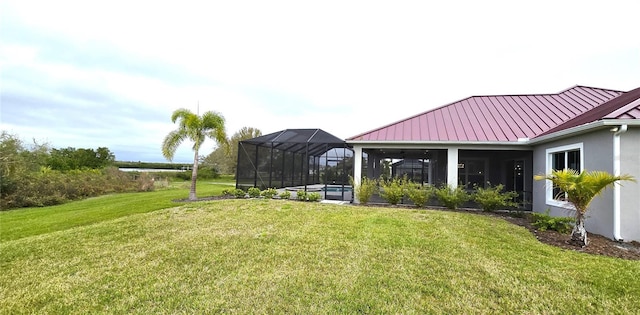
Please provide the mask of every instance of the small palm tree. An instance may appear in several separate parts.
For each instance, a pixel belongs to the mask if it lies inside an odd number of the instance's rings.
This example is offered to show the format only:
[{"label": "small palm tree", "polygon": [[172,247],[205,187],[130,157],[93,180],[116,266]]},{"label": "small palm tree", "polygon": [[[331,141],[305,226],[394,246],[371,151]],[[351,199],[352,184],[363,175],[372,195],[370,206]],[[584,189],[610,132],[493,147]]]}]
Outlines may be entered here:
[{"label": "small palm tree", "polygon": [[199,150],[206,138],[211,138],[219,144],[227,146],[224,117],[220,114],[216,112],[208,111],[201,116],[193,113],[187,109],[178,109],[172,113],[171,119],[173,123],[179,121],[179,128],[170,132],[165,138],[163,142],[162,149],[163,156],[170,161],[172,160],[176,150],[181,143],[187,139],[193,141],[194,159],[191,180],[191,186],[189,196],[189,200],[196,200],[196,185],[199,155]]},{"label": "small palm tree", "polygon": [[563,170],[553,170],[551,174],[543,175],[537,175],[533,178],[537,180],[550,180],[554,186],[560,189],[562,194],[566,194],[566,200],[572,204],[576,211],[575,224],[571,235],[571,239],[581,246],[585,246],[588,244],[586,231],[584,226],[585,214],[592,200],[609,186],[623,180],[636,181],[631,175],[625,175],[615,176],[609,173],[602,171],[584,171],[581,173],[571,169],[565,169]]}]

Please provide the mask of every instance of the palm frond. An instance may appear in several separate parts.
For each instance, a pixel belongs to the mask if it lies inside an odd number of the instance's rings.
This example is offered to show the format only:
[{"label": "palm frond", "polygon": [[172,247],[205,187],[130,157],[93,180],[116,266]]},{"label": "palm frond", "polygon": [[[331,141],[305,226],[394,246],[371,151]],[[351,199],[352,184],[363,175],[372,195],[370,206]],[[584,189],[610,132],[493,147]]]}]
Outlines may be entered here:
[{"label": "palm frond", "polygon": [[171,160],[177,148],[186,138],[193,142],[193,150],[198,152],[201,146],[208,137],[219,143],[227,145],[227,138],[225,128],[225,122],[224,118],[220,113],[212,111],[205,112],[201,117],[185,108],[181,108],[173,112],[171,119],[173,123],[178,122],[178,129],[173,131],[168,134],[163,143],[163,154],[167,159]]},{"label": "palm frond", "polygon": [[165,158],[170,161],[172,160],[175,153],[178,147],[187,136],[183,129],[176,129],[178,130],[171,131],[164,139],[162,146],[162,153]]},{"label": "palm frond", "polygon": [[579,172],[568,168],[563,170],[553,170],[550,174],[534,176],[534,179],[539,180],[545,179],[551,181],[555,187],[559,188],[563,194],[566,193],[568,201],[573,204],[577,211],[584,213],[588,208],[592,200],[603,192],[606,188],[619,182],[625,180],[636,181],[631,175],[625,175],[615,176],[607,172],[601,171],[587,171]]}]

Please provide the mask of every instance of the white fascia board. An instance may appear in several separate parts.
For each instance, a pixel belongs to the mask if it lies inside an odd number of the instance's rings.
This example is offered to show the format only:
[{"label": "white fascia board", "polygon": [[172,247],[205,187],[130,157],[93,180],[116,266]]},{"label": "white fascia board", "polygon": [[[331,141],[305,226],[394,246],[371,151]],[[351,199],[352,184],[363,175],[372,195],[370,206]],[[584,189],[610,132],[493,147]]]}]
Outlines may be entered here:
[{"label": "white fascia board", "polygon": [[409,149],[413,148],[418,149],[423,149],[427,148],[432,149],[446,149],[454,147],[461,149],[473,149],[502,150],[530,150],[526,142],[519,141],[487,142],[439,141],[432,141],[428,142],[422,141],[357,141],[351,140],[346,142],[353,146],[357,146],[364,149]]},{"label": "white fascia board", "polygon": [[604,125],[609,126],[618,126],[623,125],[636,126],[640,126],[640,119],[606,119],[604,120],[603,121]]},{"label": "white fascia board", "polygon": [[590,131],[603,128],[610,126],[618,126],[623,125],[636,126],[640,126],[640,119],[607,119],[593,122],[563,130],[550,134],[535,138],[527,142],[528,145],[533,145],[551,141],[583,133],[587,131]]},{"label": "white fascia board", "polygon": [[449,146],[456,145],[454,146],[467,145],[521,145],[524,143],[521,141],[486,141],[482,142],[478,141],[389,141],[351,140],[345,141],[349,144],[366,145],[381,145],[388,144],[411,145],[442,145]]}]

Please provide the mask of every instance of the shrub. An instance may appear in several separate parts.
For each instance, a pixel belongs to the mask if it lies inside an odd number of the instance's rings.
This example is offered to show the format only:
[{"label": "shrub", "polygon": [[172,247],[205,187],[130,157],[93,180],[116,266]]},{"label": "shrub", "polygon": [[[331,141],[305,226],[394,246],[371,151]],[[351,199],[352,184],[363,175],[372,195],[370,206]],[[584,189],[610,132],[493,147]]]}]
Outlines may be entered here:
[{"label": "shrub", "polygon": [[350,177],[350,182],[353,187],[355,193],[359,202],[363,204],[367,204],[377,189],[377,181],[374,179],[369,179],[365,177],[362,178],[360,183],[356,185],[354,181],[353,177]]},{"label": "shrub", "polygon": [[567,234],[571,232],[575,219],[571,217],[554,217],[550,216],[550,209],[546,209],[545,213],[532,213],[532,225],[541,231],[552,230],[556,231],[560,233]]},{"label": "shrub", "polygon": [[241,199],[246,197],[246,195],[245,191],[239,188],[234,190],[234,194],[236,198]]},{"label": "shrub", "polygon": [[154,189],[154,182],[152,177],[145,173],[128,173],[120,171],[114,167],[109,167],[103,170],[91,169],[73,170],[62,172],[43,166],[39,171],[23,173],[13,184],[10,190],[2,192],[0,199],[0,209],[6,209],[22,207],[43,206],[50,206],[84,198],[117,192],[149,191]]},{"label": "shrub", "polygon": [[450,209],[456,209],[470,199],[470,195],[460,186],[456,187],[455,189],[448,185],[445,185],[435,190],[435,195],[441,204],[446,207]]},{"label": "shrub", "polygon": [[401,201],[405,194],[406,178],[399,178],[397,177],[390,180],[380,182],[380,196],[392,205],[396,205]]},{"label": "shrub", "polygon": [[297,200],[302,201],[306,201],[307,199],[307,192],[304,190],[297,190],[296,195]]},{"label": "shrub", "polygon": [[503,192],[504,186],[500,184],[496,186],[490,186],[490,185],[486,188],[475,186],[473,197],[474,201],[479,204],[484,211],[494,211],[499,208],[516,207],[518,204],[512,200],[519,195],[515,191]]},{"label": "shrub", "polygon": [[188,181],[186,180],[191,180],[192,172],[193,171],[179,171],[181,172],[176,172],[174,173],[176,178],[181,180]]},{"label": "shrub", "polygon": [[142,173],[137,179],[138,187],[138,191],[143,192],[148,191],[152,191],[154,188],[154,180],[152,176],[147,173]]},{"label": "shrub", "polygon": [[260,197],[261,193],[261,191],[259,188],[255,187],[252,187],[248,189],[247,192],[250,198],[256,198]]},{"label": "shrub", "polygon": [[407,182],[407,196],[416,206],[420,208],[424,207],[429,200],[434,194],[432,186],[426,185],[421,185],[417,183],[411,182]]},{"label": "shrub", "polygon": [[197,177],[199,179],[216,179],[220,177],[220,175],[218,171],[215,167],[208,165],[203,165],[198,168],[198,172]]},{"label": "shrub", "polygon": [[272,199],[278,193],[276,189],[274,188],[269,188],[264,190],[259,194],[264,197],[270,199]]},{"label": "shrub", "polygon": [[289,199],[291,196],[291,192],[286,190],[282,192],[279,195],[280,198],[283,199]]},{"label": "shrub", "polygon": [[222,195],[225,196],[230,196],[234,194],[234,193],[235,192],[230,189],[223,189],[222,191]]},{"label": "shrub", "polygon": [[307,194],[308,201],[312,202],[316,202],[321,200],[321,194],[317,192],[312,192]]}]

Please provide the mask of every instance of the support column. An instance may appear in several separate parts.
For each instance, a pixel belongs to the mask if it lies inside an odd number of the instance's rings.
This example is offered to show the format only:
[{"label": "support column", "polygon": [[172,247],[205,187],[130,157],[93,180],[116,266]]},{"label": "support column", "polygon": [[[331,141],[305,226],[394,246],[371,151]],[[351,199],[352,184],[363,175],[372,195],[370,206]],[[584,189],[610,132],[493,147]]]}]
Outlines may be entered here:
[{"label": "support column", "polygon": [[451,186],[452,188],[456,188],[458,184],[458,148],[447,148],[447,184]]},{"label": "support column", "polygon": [[360,184],[361,182],[362,174],[362,148],[358,146],[354,146],[354,174],[353,178],[354,180],[353,195],[354,203],[359,203],[359,201],[357,197],[355,186]]}]

